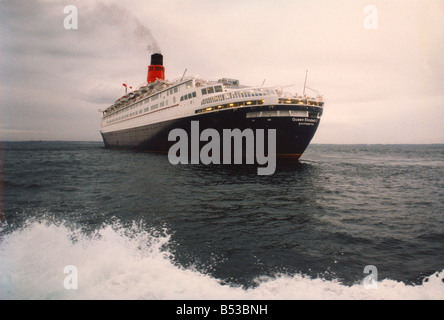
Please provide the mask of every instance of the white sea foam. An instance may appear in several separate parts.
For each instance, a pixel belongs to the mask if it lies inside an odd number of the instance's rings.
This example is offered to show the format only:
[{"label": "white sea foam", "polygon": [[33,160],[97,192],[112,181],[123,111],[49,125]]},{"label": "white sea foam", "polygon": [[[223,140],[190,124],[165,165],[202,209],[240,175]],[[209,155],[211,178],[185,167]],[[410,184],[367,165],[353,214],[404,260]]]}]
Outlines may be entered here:
[{"label": "white sea foam", "polygon": [[[194,270],[180,268],[171,262],[171,253],[165,250],[164,245],[170,242],[169,236],[164,233],[149,232],[137,226],[127,228],[115,223],[105,226],[91,235],[69,228],[62,224],[43,222],[32,222],[25,227],[3,236],[0,241],[0,299],[227,299],[231,300],[246,299],[270,300],[277,299],[444,299],[444,270],[431,275],[422,285],[414,286],[391,280],[379,281],[377,290],[367,289],[361,284],[347,286],[335,281],[316,279],[301,275],[278,275],[274,278],[257,278],[258,286],[250,289],[225,285],[210,275]],[[68,275],[63,272],[66,265],[76,266],[78,273],[78,290],[65,290],[64,281]]]}]

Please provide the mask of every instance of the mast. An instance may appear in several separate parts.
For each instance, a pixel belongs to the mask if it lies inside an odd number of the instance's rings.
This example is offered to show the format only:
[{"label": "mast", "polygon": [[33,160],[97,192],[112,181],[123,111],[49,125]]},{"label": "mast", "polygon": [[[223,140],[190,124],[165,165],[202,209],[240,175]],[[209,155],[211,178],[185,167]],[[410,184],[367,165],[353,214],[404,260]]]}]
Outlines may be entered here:
[{"label": "mast", "polygon": [[307,81],[308,70],[306,70],[306,73],[304,85],[303,96],[305,96],[306,85]]}]

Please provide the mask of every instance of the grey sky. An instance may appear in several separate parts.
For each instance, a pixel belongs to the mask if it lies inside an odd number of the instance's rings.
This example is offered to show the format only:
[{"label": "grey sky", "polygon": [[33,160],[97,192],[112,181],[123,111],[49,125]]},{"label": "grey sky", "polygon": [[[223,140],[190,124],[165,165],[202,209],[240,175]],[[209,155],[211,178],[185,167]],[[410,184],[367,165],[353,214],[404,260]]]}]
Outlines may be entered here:
[{"label": "grey sky", "polygon": [[[310,1],[284,0],[267,1],[263,0],[205,0],[119,1],[0,0],[0,140],[100,140],[99,127],[101,114],[97,110],[106,108],[124,93],[123,81],[135,87],[145,82],[151,52],[146,49],[156,43],[163,54],[167,79],[179,78],[187,67],[188,74],[210,79],[226,77],[238,78],[243,84],[260,85],[266,78],[266,85],[296,85],[286,89],[301,93],[306,69],[309,69],[308,86],[324,94],[326,101],[325,112],[313,143],[444,143],[444,21],[444,0],[396,0],[348,1],[314,0]],[[78,30],[67,30],[62,26],[66,15],[63,10],[66,5],[76,5],[80,21]],[[370,3],[378,9],[378,28],[370,31],[364,28],[365,8]]]}]

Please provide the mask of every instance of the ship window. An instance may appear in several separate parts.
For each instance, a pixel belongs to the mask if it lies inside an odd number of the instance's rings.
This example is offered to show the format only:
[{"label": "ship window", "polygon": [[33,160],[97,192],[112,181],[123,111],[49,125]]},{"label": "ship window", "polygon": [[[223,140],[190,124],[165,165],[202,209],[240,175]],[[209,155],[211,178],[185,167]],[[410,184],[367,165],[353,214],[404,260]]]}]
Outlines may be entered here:
[{"label": "ship window", "polygon": [[160,105],[160,107],[163,107],[164,106],[164,102],[161,102]]},{"label": "ship window", "polygon": [[197,96],[195,91],[194,93],[193,91],[192,96],[195,97]]},{"label": "ship window", "polygon": [[309,117],[312,118],[319,118],[319,113],[313,113],[309,112]]},{"label": "ship window", "polygon": [[158,104],[154,104],[156,105],[151,106],[151,110],[156,110],[158,108]]},{"label": "ship window", "polygon": [[215,93],[214,92],[214,87],[209,87],[208,89],[207,87],[208,93],[209,94]]},{"label": "ship window", "polygon": [[175,93],[179,92],[178,91],[178,87],[175,87],[174,90]]},{"label": "ship window", "polygon": [[222,88],[222,86],[216,86],[215,88],[215,92],[218,93],[223,91]]},{"label": "ship window", "polygon": [[192,98],[192,94],[190,94],[192,93],[188,94],[187,98],[188,96],[188,99],[190,99]]},{"label": "ship window", "polygon": [[200,91],[202,91],[202,95],[206,95],[207,93],[207,88],[205,88]]}]

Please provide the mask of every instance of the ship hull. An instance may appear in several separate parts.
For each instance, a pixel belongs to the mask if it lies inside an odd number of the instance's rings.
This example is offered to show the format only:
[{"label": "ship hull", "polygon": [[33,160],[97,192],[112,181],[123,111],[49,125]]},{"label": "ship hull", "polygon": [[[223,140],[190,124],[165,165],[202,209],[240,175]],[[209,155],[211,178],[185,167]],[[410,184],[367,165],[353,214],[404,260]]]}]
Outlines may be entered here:
[{"label": "ship hull", "polygon": [[[304,106],[283,106],[267,106],[247,107],[215,112],[197,114],[192,116],[147,125],[129,129],[105,133],[101,132],[105,147],[112,148],[133,149],[159,153],[167,153],[175,141],[168,141],[168,135],[174,129],[183,129],[190,137],[192,121],[198,121],[200,133],[206,129],[215,129],[222,135],[224,129],[238,129],[243,130],[252,129],[255,133],[257,129],[276,129],[276,152],[277,158],[294,159],[299,159],[311,141],[318,127],[323,108]],[[302,110],[318,115],[314,117],[303,117],[293,116],[287,111]],[[201,146],[206,143],[201,141]]]}]

